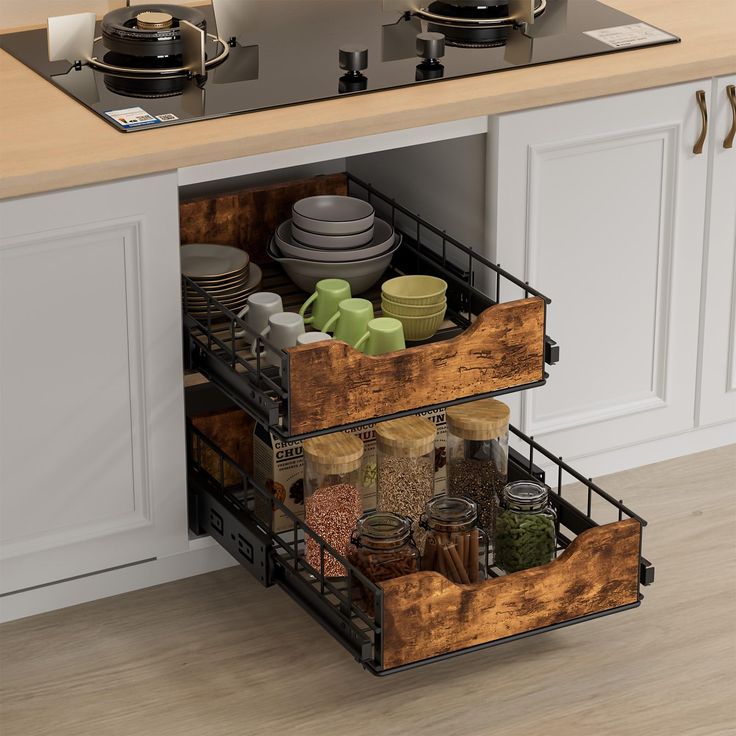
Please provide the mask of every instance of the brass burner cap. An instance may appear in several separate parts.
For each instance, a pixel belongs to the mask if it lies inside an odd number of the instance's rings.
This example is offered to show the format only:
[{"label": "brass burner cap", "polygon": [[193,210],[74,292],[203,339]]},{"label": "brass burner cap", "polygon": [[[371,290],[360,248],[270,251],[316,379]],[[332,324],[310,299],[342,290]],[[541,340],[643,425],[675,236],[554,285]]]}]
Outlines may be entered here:
[{"label": "brass burner cap", "polygon": [[139,29],[144,30],[155,30],[169,28],[173,25],[173,16],[168,13],[151,11],[144,11],[136,16],[136,24]]}]

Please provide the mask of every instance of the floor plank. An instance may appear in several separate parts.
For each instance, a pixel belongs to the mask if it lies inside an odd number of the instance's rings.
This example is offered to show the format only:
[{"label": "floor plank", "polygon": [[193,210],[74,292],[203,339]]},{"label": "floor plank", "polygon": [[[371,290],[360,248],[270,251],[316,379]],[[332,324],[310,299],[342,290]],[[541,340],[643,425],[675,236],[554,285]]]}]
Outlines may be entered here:
[{"label": "floor plank", "polygon": [[4,736],[96,736],[283,735],[427,736],[524,735],[564,736],[725,736],[736,731],[736,445],[610,476],[600,483],[647,518],[644,554],[655,563],[657,578],[639,609],[382,679],[364,673],[351,657],[279,589],[263,590],[243,569],[233,568],[2,625],[0,629],[0,732]]}]

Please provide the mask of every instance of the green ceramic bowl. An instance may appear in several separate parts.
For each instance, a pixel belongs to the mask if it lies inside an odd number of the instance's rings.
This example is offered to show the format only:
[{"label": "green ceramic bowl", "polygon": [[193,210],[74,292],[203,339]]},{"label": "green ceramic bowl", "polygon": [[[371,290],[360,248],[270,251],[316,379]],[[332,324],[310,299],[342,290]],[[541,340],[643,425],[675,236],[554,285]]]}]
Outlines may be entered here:
[{"label": "green ceramic bowl", "polygon": [[385,317],[391,317],[402,323],[406,339],[412,341],[424,340],[433,336],[442,325],[447,307],[443,306],[440,311],[430,315],[415,317],[395,314],[388,310],[384,307],[382,311]]},{"label": "green ceramic bowl", "polygon": [[424,275],[407,275],[393,278],[383,283],[382,288],[382,295],[393,302],[413,306],[429,305],[434,304],[439,305],[444,298],[447,288],[447,283],[440,278]]},{"label": "green ceramic bowl", "polygon": [[403,315],[410,317],[415,317],[428,316],[434,314],[442,308],[446,307],[447,303],[446,298],[442,298],[439,302],[427,305],[418,305],[416,306],[398,303],[391,300],[387,297],[383,295],[382,300],[382,308],[386,308],[394,314]]}]

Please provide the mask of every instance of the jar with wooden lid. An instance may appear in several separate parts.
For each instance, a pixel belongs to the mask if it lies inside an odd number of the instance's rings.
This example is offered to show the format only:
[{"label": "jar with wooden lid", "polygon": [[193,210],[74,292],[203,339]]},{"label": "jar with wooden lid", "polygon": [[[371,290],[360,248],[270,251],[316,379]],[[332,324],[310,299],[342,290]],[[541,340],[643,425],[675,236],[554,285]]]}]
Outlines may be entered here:
[{"label": "jar with wooden lid", "polygon": [[[377,489],[376,506],[379,511],[393,512],[410,518],[417,522],[427,503],[434,495],[436,426],[428,419],[416,416],[409,416],[404,418],[383,422],[377,425],[375,430],[376,442]],[[413,531],[418,532],[417,541],[421,545],[424,533],[415,526]]]},{"label": "jar with wooden lid", "polygon": [[[413,538],[412,529],[412,520],[405,516],[389,512],[372,511],[364,514],[358,521],[352,535],[347,555],[348,560],[373,583],[378,583],[415,572],[419,569],[419,552]],[[353,595],[367,609],[372,608],[374,601],[373,592],[354,578]]]},{"label": "jar with wooden lid", "polygon": [[422,570],[437,571],[455,583],[473,583],[485,578],[487,567],[487,536],[477,525],[477,505],[469,498],[447,496],[435,496],[426,506],[420,520],[420,525],[426,530],[426,534],[421,564]]},{"label": "jar with wooden lid", "polygon": [[[361,479],[364,450],[363,443],[358,437],[342,432],[306,439],[303,444],[304,468],[304,499],[306,524],[338,553],[344,556],[356,523],[363,511]],[[344,566],[326,549],[322,555],[322,548],[318,541],[306,534],[305,545],[306,562],[319,574],[329,577],[336,577],[345,575]]]},{"label": "jar with wooden lid", "polygon": [[492,537],[494,526],[502,491],[508,479],[508,465],[509,407],[502,402],[494,399],[483,399],[466,404],[452,407],[447,410],[447,474],[449,495],[468,497],[477,504],[480,527]]},{"label": "jar with wooden lid", "polygon": [[556,512],[549,502],[547,487],[532,481],[519,481],[507,485],[503,490],[502,507],[496,523],[495,554],[495,564],[507,573],[511,573],[549,563],[554,559],[556,548]]}]

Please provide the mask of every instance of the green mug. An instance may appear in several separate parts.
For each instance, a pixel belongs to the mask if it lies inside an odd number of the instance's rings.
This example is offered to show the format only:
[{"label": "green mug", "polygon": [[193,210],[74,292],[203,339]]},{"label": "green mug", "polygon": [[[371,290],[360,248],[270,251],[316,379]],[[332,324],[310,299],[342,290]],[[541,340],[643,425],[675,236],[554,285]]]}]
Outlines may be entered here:
[{"label": "green mug", "polygon": [[[305,325],[312,325],[314,329],[325,332],[324,326],[339,308],[340,302],[351,297],[350,283],[342,279],[324,279],[317,282],[314,292],[300,308],[299,313],[304,319]],[[311,316],[305,317],[305,312],[314,303]]]},{"label": "green mug", "polygon": [[334,339],[344,341],[354,347],[366,331],[369,323],[374,317],[373,305],[370,301],[360,298],[349,298],[340,302],[338,310],[328,321],[324,326],[323,331],[328,332],[334,329]]},{"label": "green mug", "polygon": [[379,317],[371,320],[367,326],[367,330],[355,345],[356,349],[360,350],[366,354],[372,356],[404,349],[405,345],[403,326],[396,318]]}]

